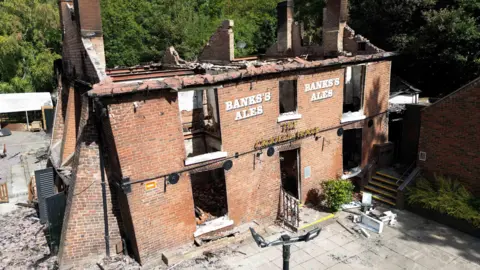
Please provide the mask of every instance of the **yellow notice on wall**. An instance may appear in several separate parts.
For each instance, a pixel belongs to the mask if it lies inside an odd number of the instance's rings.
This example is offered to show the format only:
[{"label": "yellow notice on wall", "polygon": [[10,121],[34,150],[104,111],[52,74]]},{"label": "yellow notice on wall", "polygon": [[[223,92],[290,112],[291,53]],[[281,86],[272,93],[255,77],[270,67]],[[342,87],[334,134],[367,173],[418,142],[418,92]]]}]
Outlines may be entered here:
[{"label": "yellow notice on wall", "polygon": [[153,190],[157,188],[157,181],[149,181],[151,182],[147,182],[145,185],[145,190],[148,191]]}]

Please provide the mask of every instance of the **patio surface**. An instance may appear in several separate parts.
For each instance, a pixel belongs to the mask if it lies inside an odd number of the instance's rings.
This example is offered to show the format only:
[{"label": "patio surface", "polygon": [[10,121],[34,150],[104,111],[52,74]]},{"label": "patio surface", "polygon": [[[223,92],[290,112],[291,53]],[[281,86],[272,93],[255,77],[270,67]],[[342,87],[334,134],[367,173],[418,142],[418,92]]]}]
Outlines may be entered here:
[{"label": "patio surface", "polygon": [[[386,225],[381,235],[370,232],[371,237],[367,239],[360,235],[352,235],[336,222],[324,227],[319,237],[309,242],[296,244],[291,247],[290,269],[436,269],[480,269],[480,240],[451,228],[426,219],[407,211],[401,211],[393,209],[392,211],[398,214],[398,223],[392,227]],[[281,246],[260,249],[250,238],[241,244],[236,244],[226,247],[230,251],[220,255],[211,265],[207,260],[186,267],[178,264],[178,269],[266,269],[271,270],[282,269],[282,250]],[[336,217],[349,227],[354,224],[346,218],[350,213],[340,212]],[[278,227],[270,227],[270,231],[276,229],[277,233],[267,237],[267,241],[277,239],[284,232]]]}]

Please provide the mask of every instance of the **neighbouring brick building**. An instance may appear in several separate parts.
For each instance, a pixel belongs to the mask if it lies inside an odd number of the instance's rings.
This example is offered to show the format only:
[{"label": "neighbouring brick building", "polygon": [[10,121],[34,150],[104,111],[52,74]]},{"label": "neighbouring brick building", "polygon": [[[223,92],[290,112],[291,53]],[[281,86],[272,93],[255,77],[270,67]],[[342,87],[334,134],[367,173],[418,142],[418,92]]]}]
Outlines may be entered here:
[{"label": "neighbouring brick building", "polygon": [[238,59],[234,57],[234,21],[225,21],[212,36],[196,63],[184,61],[172,47],[167,50],[162,63],[127,68],[105,69],[99,0],[60,1],[63,36],[63,52],[62,67],[59,73],[59,104],[57,108],[50,161],[63,180],[57,186],[67,185],[68,197],[59,255],[60,267],[80,264],[84,259],[105,255],[105,227],[102,191],[102,170],[107,181],[105,196],[110,243],[112,247],[124,241],[129,251],[142,265],[159,261],[164,251],[193,241],[195,237],[238,226],[251,221],[268,222],[281,217],[281,202],[287,197],[302,203],[316,200],[323,180],[360,177],[371,164],[378,161],[374,147],[388,143],[388,107],[392,53],[377,48],[346,25],[348,8],[346,0],[329,0],[324,11],[323,45],[303,46],[301,24],[293,21],[293,0],[278,4],[278,41],[262,56]]},{"label": "neighbouring brick building", "polygon": [[467,187],[475,196],[480,196],[480,181],[478,177],[480,173],[480,133],[478,133],[480,121],[480,77],[447,96],[432,105],[425,108],[421,114],[421,124],[419,148],[419,165],[429,178],[436,174],[449,176],[453,179],[457,179]]}]

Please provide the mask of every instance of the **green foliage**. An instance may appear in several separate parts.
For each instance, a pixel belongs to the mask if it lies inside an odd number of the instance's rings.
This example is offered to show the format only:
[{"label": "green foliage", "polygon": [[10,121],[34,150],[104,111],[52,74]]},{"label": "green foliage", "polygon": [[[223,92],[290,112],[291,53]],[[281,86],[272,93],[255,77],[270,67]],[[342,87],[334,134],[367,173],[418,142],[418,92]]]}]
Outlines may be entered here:
[{"label": "green foliage", "polygon": [[204,47],[210,37],[221,24],[223,20],[229,19],[234,20],[235,38],[236,42],[242,41],[247,44],[244,49],[237,48],[236,52],[237,56],[243,56],[265,51],[274,42],[276,25],[275,8],[277,0],[256,1],[252,0],[237,1],[225,0],[138,0],[134,1],[126,0],[101,0],[102,14],[107,63],[109,67],[118,66],[129,66],[138,64],[142,62],[159,61],[168,46],[174,46],[181,56],[188,60],[194,60]]},{"label": "green foliage", "polygon": [[59,58],[61,34],[59,23],[59,18],[56,1],[52,0],[5,0],[0,2],[0,93],[6,93],[40,91],[49,91],[54,87],[53,74],[53,61]]},{"label": "green foliage", "polygon": [[331,208],[335,212],[339,210],[341,205],[352,201],[352,194],[354,187],[350,180],[330,180],[322,183],[324,193],[327,207]]},{"label": "green foliage", "polygon": [[323,9],[325,5],[325,1],[317,0],[296,0],[295,3],[295,16],[297,21],[302,21],[304,25],[305,35],[304,39],[306,44],[310,44],[314,43],[318,44],[322,44],[322,35],[323,13]]},{"label": "green foliage", "polygon": [[479,48],[480,40],[480,2],[476,0],[371,0],[351,0],[351,16],[350,23],[356,31],[370,39],[373,43],[386,50],[395,50],[402,53],[402,57],[396,58],[394,68],[395,72],[424,91],[426,95],[436,96],[440,94],[447,94],[480,75],[480,52]]},{"label": "green foliage", "polygon": [[443,213],[459,219],[463,219],[469,221],[475,226],[480,227],[480,203],[479,198],[474,198],[458,181],[442,176],[436,176],[434,183],[423,178],[419,179],[414,187],[408,189],[408,203],[419,205],[422,207]]},{"label": "green foliage", "polygon": [[[474,0],[350,0],[350,15],[349,24],[358,32],[383,49],[402,52],[402,56],[395,59],[394,72],[432,96],[452,91],[480,75],[480,1]],[[130,66],[146,62],[159,61],[168,46],[174,46],[185,60],[194,60],[222,21],[228,19],[234,20],[235,40],[236,44],[240,41],[246,43],[245,48],[236,48],[236,57],[262,53],[276,41],[276,5],[280,0],[241,0],[101,0],[106,57],[108,66]],[[52,62],[60,57],[61,34],[56,0],[2,0],[0,4],[0,93],[35,91],[48,91],[54,88]],[[325,0],[295,0],[296,19],[305,23],[306,44],[321,43],[322,19]]]}]

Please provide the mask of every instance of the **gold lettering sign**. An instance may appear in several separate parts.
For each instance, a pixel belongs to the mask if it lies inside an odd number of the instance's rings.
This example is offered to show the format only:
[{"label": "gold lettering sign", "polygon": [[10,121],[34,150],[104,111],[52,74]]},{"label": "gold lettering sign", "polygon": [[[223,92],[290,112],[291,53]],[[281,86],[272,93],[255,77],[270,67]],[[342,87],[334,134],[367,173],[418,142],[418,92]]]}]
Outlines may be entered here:
[{"label": "gold lettering sign", "polygon": [[312,136],[321,131],[322,130],[318,127],[310,129],[309,129],[297,132],[293,134],[288,134],[276,136],[268,139],[262,140],[256,142],[254,148],[257,149],[263,148],[269,146],[279,143],[292,140],[292,141],[307,137]]}]

